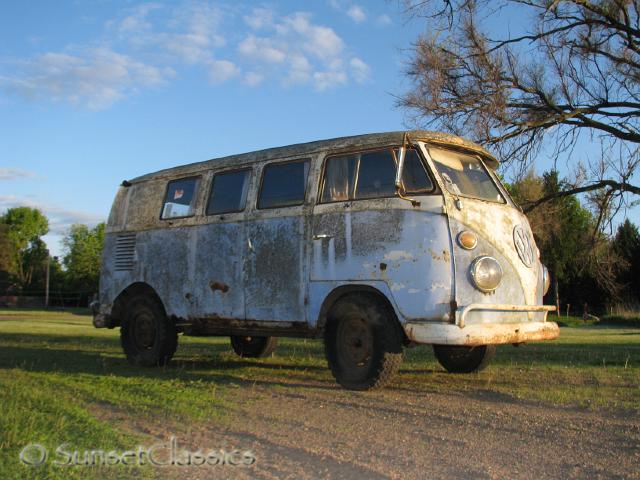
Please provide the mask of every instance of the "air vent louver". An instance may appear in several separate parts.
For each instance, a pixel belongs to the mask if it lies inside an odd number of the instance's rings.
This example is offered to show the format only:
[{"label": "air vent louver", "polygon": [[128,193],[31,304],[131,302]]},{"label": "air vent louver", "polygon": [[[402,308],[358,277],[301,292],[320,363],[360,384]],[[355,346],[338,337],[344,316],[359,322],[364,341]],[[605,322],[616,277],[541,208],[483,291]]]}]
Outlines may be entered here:
[{"label": "air vent louver", "polygon": [[115,254],[115,271],[132,271],[135,261],[136,234],[122,234],[117,236]]}]

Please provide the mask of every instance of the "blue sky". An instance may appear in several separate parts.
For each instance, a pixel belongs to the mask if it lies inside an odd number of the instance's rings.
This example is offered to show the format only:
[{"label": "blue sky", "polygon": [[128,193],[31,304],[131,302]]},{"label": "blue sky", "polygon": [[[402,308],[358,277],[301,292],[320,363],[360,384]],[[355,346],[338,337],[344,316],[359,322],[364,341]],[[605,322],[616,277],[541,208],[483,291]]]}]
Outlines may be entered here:
[{"label": "blue sky", "polygon": [[69,1],[2,2],[0,13],[0,212],[14,205],[38,206],[50,219],[51,233],[46,239],[54,255],[61,254],[60,238],[72,222],[93,224],[106,219],[115,192],[121,180],[168,167],[251,150],[339,136],[405,128],[403,112],[395,107],[395,97],[410,88],[403,77],[409,47],[421,30],[421,21],[406,21],[398,2],[337,0],[252,2],[209,2],[200,0],[150,3],[92,0]]}]

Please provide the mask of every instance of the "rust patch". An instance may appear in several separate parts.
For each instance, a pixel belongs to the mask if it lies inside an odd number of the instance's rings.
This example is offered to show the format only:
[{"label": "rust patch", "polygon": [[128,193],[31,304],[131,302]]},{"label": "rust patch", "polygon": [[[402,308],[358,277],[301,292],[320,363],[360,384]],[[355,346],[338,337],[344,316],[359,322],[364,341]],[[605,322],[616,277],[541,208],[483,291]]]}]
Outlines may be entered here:
[{"label": "rust patch", "polygon": [[314,328],[310,328],[306,322],[261,321],[250,319],[242,319],[226,317],[220,315],[216,313],[212,313],[207,315],[195,317],[189,317],[185,319],[173,317],[175,322],[185,326],[184,331],[186,335],[200,336],[233,335],[249,335],[314,338],[318,337],[320,331]]},{"label": "rust patch", "polygon": [[217,289],[223,293],[225,293],[229,291],[229,287],[227,284],[220,282],[214,281],[216,282],[212,281],[209,284],[209,286],[214,293]]},{"label": "rust patch", "polygon": [[450,252],[447,250],[443,250],[441,254],[438,253],[431,249],[429,249],[429,253],[430,253],[434,261],[442,261],[446,263],[450,263],[451,257]]}]

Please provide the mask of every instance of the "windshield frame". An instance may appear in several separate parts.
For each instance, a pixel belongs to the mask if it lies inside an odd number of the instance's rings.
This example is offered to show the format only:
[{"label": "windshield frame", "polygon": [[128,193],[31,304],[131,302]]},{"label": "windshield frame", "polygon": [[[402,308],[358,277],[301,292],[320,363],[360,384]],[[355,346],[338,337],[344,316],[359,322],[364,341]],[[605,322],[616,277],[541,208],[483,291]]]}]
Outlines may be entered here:
[{"label": "windshield frame", "polygon": [[[445,145],[433,144],[426,143],[421,142],[424,149],[424,153],[427,155],[436,176],[441,185],[443,191],[455,198],[465,198],[501,205],[509,204],[509,197],[505,194],[505,190],[492,169],[487,166],[481,157],[475,153],[459,149],[449,147]],[[490,180],[500,196],[500,200],[498,200],[471,195],[460,192],[460,193],[450,190],[448,184],[442,176],[442,173],[438,167],[438,162],[431,154],[430,149],[437,149],[446,150],[473,158],[478,161],[484,172]]]}]

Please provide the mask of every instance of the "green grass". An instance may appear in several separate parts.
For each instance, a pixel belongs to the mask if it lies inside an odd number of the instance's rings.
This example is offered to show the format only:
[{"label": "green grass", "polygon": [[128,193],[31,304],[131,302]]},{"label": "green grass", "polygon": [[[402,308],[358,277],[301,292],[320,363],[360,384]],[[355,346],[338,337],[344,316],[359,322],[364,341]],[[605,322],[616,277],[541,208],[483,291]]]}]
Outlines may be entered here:
[{"label": "green grass", "polygon": [[[180,337],[180,346],[172,365],[162,369],[135,368],[127,364],[120,347],[118,330],[96,330],[83,312],[48,312],[24,310],[0,310],[0,478],[80,478],[153,477],[159,474],[150,468],[64,468],[50,465],[40,468],[28,468],[18,462],[18,454],[25,445],[35,442],[52,449],[65,440],[76,450],[103,448],[125,450],[148,444],[159,433],[145,430],[145,425],[152,422],[166,424],[169,432],[175,425],[224,424],[235,421],[238,402],[247,407],[244,393],[255,386],[304,392],[308,388],[334,384],[324,359],[322,343],[318,341],[282,339],[275,356],[262,360],[239,359],[231,352],[227,338]],[[477,374],[453,375],[445,373],[438,365],[429,347],[409,348],[397,380],[391,388],[410,396],[418,393],[447,392],[468,396],[489,395],[489,398],[547,402],[551,404],[593,408],[640,410],[640,329],[611,327],[583,323],[581,319],[568,319],[558,341],[517,347],[502,346],[489,368]],[[382,391],[365,395],[386,395]]]}]

